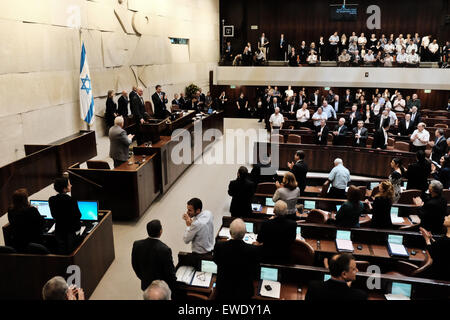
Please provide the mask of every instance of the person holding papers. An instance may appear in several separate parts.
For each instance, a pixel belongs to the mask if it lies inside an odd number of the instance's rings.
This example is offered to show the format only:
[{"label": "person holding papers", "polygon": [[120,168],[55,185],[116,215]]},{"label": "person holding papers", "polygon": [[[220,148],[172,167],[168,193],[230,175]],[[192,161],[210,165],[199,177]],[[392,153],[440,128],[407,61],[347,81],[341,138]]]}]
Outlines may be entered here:
[{"label": "person holding papers", "polygon": [[349,188],[347,192],[347,202],[343,203],[341,207],[337,213],[335,219],[335,225],[339,227],[350,228],[356,228],[360,227],[359,220],[360,215],[364,212],[364,204],[360,201],[361,197],[361,191],[356,187],[352,185]]},{"label": "person holding papers", "polygon": [[447,201],[442,197],[442,193],[443,187],[442,183],[436,180],[432,180],[429,186],[430,199],[425,202],[419,197],[413,199],[416,206],[420,206],[419,212],[419,216],[421,220],[420,226],[425,229],[435,234],[443,234],[444,232],[443,224],[445,216],[447,215]]},{"label": "person holding papers", "polygon": [[338,254],[332,257],[329,262],[329,267],[331,278],[324,282],[312,281],[309,286],[305,298],[306,301],[319,301],[342,300],[367,300],[367,293],[361,290],[352,288],[351,284],[356,278],[356,274],[358,271],[354,257],[350,254],[346,253]]},{"label": "person holding papers", "polygon": [[230,211],[232,217],[241,217],[250,216],[252,213],[251,201],[253,197],[255,190],[255,185],[249,178],[248,168],[241,166],[238,171],[237,179],[230,182],[228,188],[228,193],[232,198],[231,202]]},{"label": "person holding papers", "polygon": [[300,196],[300,190],[297,185],[298,185],[296,180],[294,174],[288,171],[284,176],[281,185],[277,180],[276,185],[277,189],[273,197],[274,202],[281,200],[285,201],[287,205],[287,215],[295,214],[297,201]]},{"label": "person holding papers", "polygon": [[262,223],[260,231],[258,234],[257,240],[254,244],[263,246],[263,256],[262,261],[268,263],[274,263],[278,264],[285,263],[289,263],[290,257],[290,248],[296,239],[296,231],[297,225],[295,221],[287,218],[287,205],[283,200],[279,200],[275,203],[274,212],[275,217]]},{"label": "person holding papers", "polygon": [[436,240],[430,232],[423,228],[420,228],[420,232],[424,238],[426,243],[428,252],[433,260],[433,264],[431,267],[431,271],[432,277],[436,279],[450,281],[450,259],[448,259],[448,255],[450,251],[450,215],[445,217],[444,221],[444,225],[446,232],[445,236]]},{"label": "person holding papers", "polygon": [[187,212],[182,217],[185,222],[187,227],[183,236],[183,240],[186,244],[191,243],[193,253],[202,254],[208,254],[213,250],[214,244],[214,233],[213,216],[211,212],[203,209],[202,201],[197,198],[193,198],[187,202]]},{"label": "person holding papers", "polygon": [[246,227],[244,221],[238,218],[233,221],[230,225],[230,232],[231,238],[229,241],[217,242],[214,249],[213,255],[213,259],[217,266],[216,296],[216,300],[249,300],[254,294],[254,288],[253,281],[256,277],[257,268],[260,257],[261,248],[245,243],[243,239],[246,233]]},{"label": "person holding papers", "polygon": [[379,191],[376,195],[374,200],[372,204],[367,199],[365,202],[368,206],[371,211],[372,216],[371,223],[371,228],[386,229],[392,229],[393,227],[390,213],[394,197],[394,189],[392,184],[388,181],[382,181],[378,187]]},{"label": "person holding papers", "polygon": [[132,266],[137,276],[141,281],[141,288],[143,291],[147,290],[154,280],[164,280],[169,286],[173,293],[177,285],[176,284],[175,267],[174,266],[171,249],[160,240],[163,231],[160,220],[152,220],[147,225],[147,230],[148,238],[134,242],[132,252]]}]

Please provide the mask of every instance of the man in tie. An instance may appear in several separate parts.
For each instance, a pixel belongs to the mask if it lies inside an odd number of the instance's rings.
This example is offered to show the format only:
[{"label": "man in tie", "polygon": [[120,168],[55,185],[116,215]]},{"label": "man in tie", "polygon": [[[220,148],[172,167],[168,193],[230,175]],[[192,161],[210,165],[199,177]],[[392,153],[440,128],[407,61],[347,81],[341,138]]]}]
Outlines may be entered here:
[{"label": "man in tie", "polygon": [[350,113],[348,118],[349,128],[351,130],[357,126],[358,121],[362,118],[360,113],[357,109],[357,105],[353,105]]},{"label": "man in tie", "polygon": [[291,98],[288,103],[286,110],[287,111],[286,114],[289,119],[295,119],[296,114],[298,109],[298,107],[295,102],[295,99],[293,98]]},{"label": "man in tie", "polygon": [[400,119],[398,131],[399,129],[398,135],[401,136],[408,136],[412,134],[415,129],[413,122],[411,120],[411,114],[406,114],[404,119],[401,120]]},{"label": "man in tie", "polygon": [[180,93],[179,104],[180,109],[184,109],[186,105],[187,102],[185,98],[184,93]]},{"label": "man in tie", "polygon": [[344,104],[340,102],[339,97],[340,96],[336,94],[334,97],[334,103],[333,101],[332,105],[336,113],[342,113],[344,110]]},{"label": "man in tie", "polygon": [[133,85],[132,90],[129,94],[130,107],[131,109],[131,103],[133,100],[134,96],[138,95],[137,90],[138,89],[135,85],[134,87]]},{"label": "man in tie", "polygon": [[432,147],[431,159],[436,162],[439,163],[442,156],[446,155],[447,154],[448,148],[447,142],[445,137],[444,134],[444,129],[440,128],[435,130],[435,141],[429,143]]},{"label": "man in tie", "polygon": [[177,107],[180,108],[179,96],[176,92],[174,95],[174,98],[171,103],[172,107],[173,110],[173,107]]},{"label": "man in tie", "polygon": [[280,38],[279,55],[279,59],[280,61],[284,61],[286,60],[287,46],[287,42],[285,38],[284,39],[284,34],[281,34]]},{"label": "man in tie", "polygon": [[320,101],[319,101],[320,99],[319,94],[319,90],[317,89],[310,97],[309,105],[311,105],[317,107],[319,106]]},{"label": "man in tie", "polygon": [[320,125],[321,126],[317,127],[316,143],[320,145],[327,145],[328,136],[329,130],[327,124],[326,126],[326,121],[327,120],[324,119],[320,120]]},{"label": "man in tie", "polygon": [[346,91],[344,105],[345,108],[350,107],[353,103],[353,97],[352,97],[350,89],[346,89]]},{"label": "man in tie", "polygon": [[367,140],[368,136],[368,132],[367,128],[364,127],[364,122],[363,120],[359,120],[357,126],[358,127],[353,128],[354,141],[353,145],[356,147],[366,147]]},{"label": "man in tie", "polygon": [[124,124],[124,120],[122,116],[120,116],[115,118],[114,122],[114,126],[110,128],[108,135],[110,140],[110,157],[113,159],[115,168],[119,166],[127,161],[129,157],[129,147],[132,142],[134,135],[127,135],[126,131],[123,128]]},{"label": "man in tie", "polygon": [[129,118],[128,117],[129,110],[128,109],[129,100],[128,99],[128,95],[126,91],[123,91],[121,96],[118,100],[118,110],[119,116],[121,116],[125,119]]},{"label": "man in tie", "polygon": [[332,132],[333,136],[333,145],[345,145],[345,137],[347,133],[347,128],[345,125],[345,120],[344,118],[340,118],[338,124],[335,128],[335,131]]},{"label": "man in tie", "polygon": [[170,112],[167,110],[166,105],[168,101],[164,92],[162,92],[162,89],[160,85],[155,86],[156,91],[152,96],[152,102],[153,102],[155,118],[158,119],[164,119],[170,116]]},{"label": "man in tie", "polygon": [[419,112],[418,111],[417,106],[413,106],[411,109],[411,120],[413,124],[414,127],[417,127],[418,123],[422,122],[421,121],[421,116]]},{"label": "man in tie", "polygon": [[133,95],[133,99],[131,101],[131,111],[136,122],[136,138],[138,145],[144,144],[144,138],[142,132],[142,125],[144,125],[145,121],[148,120],[149,116],[145,109],[145,105],[143,97],[143,92],[142,88],[137,88],[137,94]]}]

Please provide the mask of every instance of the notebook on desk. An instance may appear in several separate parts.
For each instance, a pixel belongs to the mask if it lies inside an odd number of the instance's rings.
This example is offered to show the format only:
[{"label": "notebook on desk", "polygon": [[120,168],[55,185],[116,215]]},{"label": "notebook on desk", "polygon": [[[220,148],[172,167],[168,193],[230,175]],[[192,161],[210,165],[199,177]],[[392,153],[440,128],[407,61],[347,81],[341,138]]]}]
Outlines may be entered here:
[{"label": "notebook on desk", "polygon": [[336,246],[338,251],[341,252],[353,252],[354,250],[353,244],[351,240],[351,232],[349,231],[337,230],[336,239]]},{"label": "notebook on desk", "polygon": [[397,235],[388,235],[388,251],[390,256],[407,257],[409,257],[409,254],[403,244],[403,236]]}]

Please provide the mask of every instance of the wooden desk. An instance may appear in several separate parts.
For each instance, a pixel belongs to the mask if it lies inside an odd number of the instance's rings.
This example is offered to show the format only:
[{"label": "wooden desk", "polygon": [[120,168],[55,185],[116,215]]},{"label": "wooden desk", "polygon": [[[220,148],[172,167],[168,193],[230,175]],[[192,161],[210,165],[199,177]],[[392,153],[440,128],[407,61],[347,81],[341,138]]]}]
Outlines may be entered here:
[{"label": "wooden desk", "polygon": [[0,299],[29,300],[42,300],[42,288],[46,282],[55,276],[61,276],[66,279],[72,274],[67,274],[67,268],[70,266],[79,266],[81,271],[81,286],[85,292],[86,300],[90,297],[98,284],[115,258],[112,219],[112,215],[110,211],[99,211],[99,218],[100,220],[98,224],[84,239],[77,249],[70,255],[40,255],[18,254],[0,254]]},{"label": "wooden desk", "polygon": [[[391,169],[389,164],[393,158],[397,157],[403,160],[403,165],[407,167],[411,163],[415,161],[415,154],[408,152],[399,152],[391,150],[378,150],[363,148],[358,148],[343,146],[325,146],[301,144],[279,144],[279,165],[281,169],[286,169],[287,163],[292,161],[296,151],[300,149],[305,153],[305,160],[311,172],[330,172],[333,167],[333,163],[336,158],[341,158],[345,166],[351,168],[351,175],[358,175],[381,178],[385,178],[389,176]],[[264,142],[255,142],[255,155],[259,155],[259,150],[264,145],[264,149],[271,153],[271,144]],[[268,160],[256,158],[259,161],[264,163]]]},{"label": "wooden desk", "polygon": [[101,208],[111,210],[113,215],[114,220],[131,220],[136,219],[143,215],[160,193],[159,182],[160,173],[158,171],[160,167],[157,153],[149,156],[133,156],[125,163],[113,170],[93,169],[83,169],[77,164],[69,168],[69,175],[72,185],[72,196],[77,199],[82,200],[98,200]]},{"label": "wooden desk", "polygon": [[[192,122],[184,128],[188,132],[191,139],[190,149],[188,155],[189,161],[186,163],[175,163],[172,158],[172,154],[184,137],[183,132],[179,132],[175,135],[171,136],[161,136],[161,140],[156,143],[151,145],[145,144],[134,148],[133,151],[135,155],[140,155],[157,154],[159,161],[158,167],[159,177],[161,194],[165,194],[175,182],[192,164],[196,159],[203,155],[206,150],[214,141],[203,141],[203,133],[209,129],[218,129],[223,135],[223,111],[215,114],[209,115],[200,121]],[[196,137],[193,133],[196,126],[201,126],[202,137]],[[197,138],[202,138],[200,142]]]}]

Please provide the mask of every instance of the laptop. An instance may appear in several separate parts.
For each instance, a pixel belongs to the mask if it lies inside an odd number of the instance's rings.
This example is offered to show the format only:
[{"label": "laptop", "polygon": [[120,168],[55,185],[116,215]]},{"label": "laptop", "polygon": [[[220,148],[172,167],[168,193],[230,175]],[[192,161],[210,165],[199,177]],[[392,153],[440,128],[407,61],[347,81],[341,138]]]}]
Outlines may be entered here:
[{"label": "laptop", "polygon": [[31,200],[30,202],[31,206],[33,206],[37,208],[41,216],[43,216],[45,220],[53,220],[50,209],[48,201],[38,200]]},{"label": "laptop", "polygon": [[274,207],[275,203],[273,202],[272,198],[266,198],[266,206],[273,207]]},{"label": "laptop", "polygon": [[372,190],[379,185],[379,182],[371,182],[370,185],[370,190]]},{"label": "laptop", "polygon": [[388,235],[388,251],[391,257],[392,256],[405,257],[409,257],[409,254],[403,244],[403,236],[399,235]]},{"label": "laptop", "polygon": [[392,282],[391,287],[390,294],[386,294],[385,296],[387,300],[411,300],[412,286],[412,284],[397,282]]},{"label": "laptop", "polygon": [[336,205],[336,211],[338,212],[340,209],[342,205]]},{"label": "laptop", "polygon": [[261,267],[260,272],[260,283],[259,294],[264,297],[279,299],[280,298],[281,284],[278,280],[278,269],[275,268]]},{"label": "laptop", "polygon": [[96,201],[77,201],[79,209],[81,213],[81,219],[82,221],[86,221],[97,222],[98,220],[98,202]]},{"label": "laptop", "polygon": [[315,209],[316,203],[317,202],[313,201],[305,200],[304,203],[304,209],[306,209],[310,210]]},{"label": "laptop", "polygon": [[324,282],[329,280],[330,278],[331,280],[331,275],[329,274],[324,274]]},{"label": "laptop", "polygon": [[254,231],[254,224],[252,223],[247,222],[245,223],[246,229],[246,233],[253,233]]},{"label": "laptop", "polygon": [[210,115],[215,111],[211,108],[209,108],[207,113]]},{"label": "laptop", "polygon": [[201,272],[204,272],[213,274],[217,274],[217,265],[213,261],[205,260],[201,260]]},{"label": "laptop", "polygon": [[402,217],[398,217],[399,212],[399,208],[397,207],[391,207],[390,216],[391,216],[391,220],[393,224],[401,224],[405,221],[404,220]]},{"label": "laptop", "polygon": [[354,250],[353,244],[351,240],[351,231],[337,230],[336,239],[336,246],[338,251],[341,252],[353,252]]},{"label": "laptop", "polygon": [[252,203],[251,205],[252,207],[252,211],[259,212],[263,211],[262,210],[262,205],[260,204],[256,204]]},{"label": "laptop", "polygon": [[297,226],[296,231],[296,239],[300,240],[304,240],[304,239],[301,234],[301,227],[299,226]]}]

